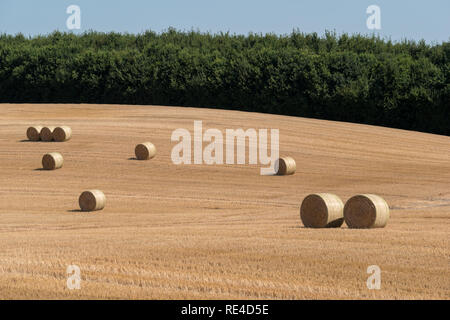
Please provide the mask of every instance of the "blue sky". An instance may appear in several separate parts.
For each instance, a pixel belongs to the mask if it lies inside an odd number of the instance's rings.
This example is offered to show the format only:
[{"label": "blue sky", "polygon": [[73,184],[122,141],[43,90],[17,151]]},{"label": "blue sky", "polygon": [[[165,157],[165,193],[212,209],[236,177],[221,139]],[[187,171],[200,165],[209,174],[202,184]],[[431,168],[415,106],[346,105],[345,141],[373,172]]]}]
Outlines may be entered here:
[{"label": "blue sky", "polygon": [[378,5],[381,10],[381,30],[377,31],[381,36],[395,40],[408,39],[420,40],[425,39],[428,43],[450,41],[450,0],[308,0],[225,0],[221,1],[213,0],[130,0],[126,1],[88,0],[0,0],[0,33],[16,34],[20,32],[26,35],[46,34],[55,30],[69,31],[66,26],[67,14],[66,9],[70,4],[78,5],[81,10],[81,29],[70,32],[80,33],[88,30],[138,33],[150,29],[159,32],[171,27],[183,30],[198,30],[204,32],[230,31],[231,33],[246,34],[250,32],[285,34],[297,29],[306,32],[317,32],[322,35],[325,30],[333,30],[337,32],[370,34],[374,31],[368,29],[366,25],[367,16],[366,9],[369,5]]}]

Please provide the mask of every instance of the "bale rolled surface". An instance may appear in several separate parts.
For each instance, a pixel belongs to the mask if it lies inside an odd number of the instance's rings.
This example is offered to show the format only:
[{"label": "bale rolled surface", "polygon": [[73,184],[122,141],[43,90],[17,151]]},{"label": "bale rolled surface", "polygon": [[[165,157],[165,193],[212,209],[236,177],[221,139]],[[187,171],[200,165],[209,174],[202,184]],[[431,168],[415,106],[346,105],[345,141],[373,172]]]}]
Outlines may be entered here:
[{"label": "bale rolled surface", "polygon": [[106,198],[103,192],[99,190],[87,190],[89,191],[85,191],[80,195],[79,200],[79,205],[82,211],[91,211],[102,210],[105,206],[106,202]]},{"label": "bale rolled surface", "polygon": [[357,195],[349,199],[345,205],[344,210],[344,219],[349,228],[381,228],[385,227],[389,219],[390,214],[388,205],[384,199],[376,195],[370,194],[364,194],[362,195]]},{"label": "bale rolled surface", "polygon": [[28,140],[33,141],[39,141],[40,139],[40,134],[43,127],[41,126],[33,126],[28,128],[26,133]]},{"label": "bale rolled surface", "polygon": [[135,148],[135,154],[137,159],[140,160],[145,160],[152,159],[156,154],[156,147],[150,142],[146,142],[144,143],[138,144]]},{"label": "bale rolled surface", "polygon": [[291,175],[295,173],[296,169],[296,164],[295,160],[291,157],[287,156],[288,157],[283,157],[278,159],[277,162],[278,172],[277,170],[277,175]]},{"label": "bale rolled surface", "polygon": [[69,140],[72,136],[72,130],[70,127],[66,126],[62,126],[60,127],[56,127],[53,131],[53,140],[57,142],[63,142]]},{"label": "bale rolled surface", "polygon": [[337,196],[333,194],[323,193],[313,194],[306,196],[301,205],[300,214],[301,219],[305,227],[312,228],[336,228],[342,226],[344,221],[343,212],[344,205],[341,199]]},{"label": "bale rolled surface", "polygon": [[56,152],[52,152],[52,153],[45,154],[42,159],[42,165],[45,170],[53,170],[61,168],[63,164],[63,158],[61,154]]},{"label": "bale rolled surface", "polygon": [[43,127],[40,133],[40,138],[43,142],[44,141],[48,142],[53,140],[53,130],[56,128],[52,127]]}]

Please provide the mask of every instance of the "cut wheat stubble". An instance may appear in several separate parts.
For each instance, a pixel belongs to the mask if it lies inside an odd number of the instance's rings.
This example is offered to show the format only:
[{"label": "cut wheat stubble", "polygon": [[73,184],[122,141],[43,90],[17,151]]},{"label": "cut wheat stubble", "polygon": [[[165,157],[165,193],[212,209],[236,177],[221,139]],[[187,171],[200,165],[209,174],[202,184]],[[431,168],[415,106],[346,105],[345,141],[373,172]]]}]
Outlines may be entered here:
[{"label": "cut wheat stubble", "polygon": [[45,154],[42,159],[42,163],[43,169],[48,170],[53,170],[58,169],[62,167],[64,162],[63,157],[60,153],[54,152],[46,154]]},{"label": "cut wheat stubble", "polygon": [[364,194],[360,195],[357,195],[349,199],[346,203],[344,209],[344,219],[349,228],[382,228],[386,226],[390,216],[389,207],[386,201],[378,195],[368,194]]},{"label": "cut wheat stubble", "polygon": [[287,157],[282,157],[278,159],[274,167],[278,167],[277,174],[278,175],[293,175],[296,171],[296,163],[294,159],[292,157],[286,156]]},{"label": "cut wheat stubble", "polygon": [[53,140],[57,142],[63,142],[71,139],[72,135],[72,130],[70,127],[66,126],[62,126],[60,127],[56,127],[53,131]]},{"label": "cut wheat stubble", "polygon": [[41,126],[33,126],[28,128],[26,134],[29,141],[39,141],[40,139],[40,134],[43,127]]},{"label": "cut wheat stubble", "polygon": [[55,128],[56,127],[43,127],[40,133],[40,138],[42,141],[49,142],[53,140],[53,132]]},{"label": "cut wheat stubble", "polygon": [[138,144],[135,148],[135,154],[137,159],[140,160],[148,160],[154,158],[156,155],[156,147],[150,142],[143,142],[145,143]]},{"label": "cut wheat stubble", "polygon": [[336,228],[341,227],[344,221],[343,212],[344,205],[341,199],[336,195],[327,193],[309,194],[302,202],[300,210],[300,217],[305,227],[312,228]]},{"label": "cut wheat stubble", "polygon": [[79,200],[79,205],[81,210],[87,212],[101,210],[105,207],[106,202],[106,198],[103,192],[99,190],[87,190],[89,191],[85,191],[80,195]]}]

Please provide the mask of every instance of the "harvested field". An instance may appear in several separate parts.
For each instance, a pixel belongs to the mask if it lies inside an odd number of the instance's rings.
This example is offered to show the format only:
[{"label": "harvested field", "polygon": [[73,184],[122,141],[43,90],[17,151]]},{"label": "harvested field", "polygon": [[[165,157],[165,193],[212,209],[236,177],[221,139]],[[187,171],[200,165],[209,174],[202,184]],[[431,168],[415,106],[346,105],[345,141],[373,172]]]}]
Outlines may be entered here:
[{"label": "harvested field", "polygon": [[[77,299],[82,298],[193,299],[361,299],[450,299],[449,239],[450,227],[450,137],[363,125],[273,115],[220,110],[166,107],[94,105],[54,105],[2,104],[0,122],[0,299]],[[289,176],[260,176],[259,165],[174,165],[171,161],[171,133],[178,128],[185,128],[193,133],[193,120],[203,120],[203,129],[280,128],[280,153],[292,156],[297,164],[296,174]],[[344,202],[355,194],[376,194],[384,198],[390,206],[390,220],[385,228],[365,230],[348,228],[316,229],[304,228],[299,217],[300,202],[310,193],[336,193]],[[25,141],[24,132],[34,122],[55,126],[66,124],[76,132],[68,142],[57,144]],[[101,189],[107,197],[108,205],[102,211],[80,212],[77,199],[83,190]],[[129,157],[136,143],[151,140],[158,150],[158,156],[151,161],[135,161]],[[51,172],[40,170],[42,154],[55,150],[64,155],[64,168]],[[382,271],[382,290],[368,290],[366,269],[371,265],[378,265]],[[82,282],[80,290],[68,290],[66,269],[70,265],[80,266]]]}]

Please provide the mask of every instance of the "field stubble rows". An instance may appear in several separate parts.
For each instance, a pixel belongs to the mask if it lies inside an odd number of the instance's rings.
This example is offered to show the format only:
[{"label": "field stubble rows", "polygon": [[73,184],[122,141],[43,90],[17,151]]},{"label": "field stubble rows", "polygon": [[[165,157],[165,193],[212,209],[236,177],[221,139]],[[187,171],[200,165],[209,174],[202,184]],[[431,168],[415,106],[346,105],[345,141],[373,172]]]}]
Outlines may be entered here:
[{"label": "field stubble rows", "polygon": [[[231,111],[166,107],[90,105],[14,105],[1,105],[0,135],[0,298],[151,298],[155,299],[190,298],[294,299],[311,298],[364,298],[383,299],[448,298],[450,285],[448,241],[450,210],[450,142],[449,137],[353,124]],[[297,163],[297,174],[284,177],[259,176],[259,165],[173,165],[170,158],[172,131],[178,128],[192,130],[193,120],[203,120],[203,128],[280,128],[280,153],[293,156]],[[314,230],[303,228],[299,218],[299,208],[303,197],[312,192],[332,192],[346,200],[356,193],[377,193],[391,205],[391,218],[385,230],[352,230],[345,227],[333,230]],[[26,127],[33,124],[68,125],[73,129],[73,139],[64,143],[35,143],[23,141]],[[92,213],[77,213],[79,192],[92,188],[102,189],[108,200],[104,211]],[[149,140],[158,148],[158,156],[147,162],[131,161],[136,143]],[[62,169],[52,172],[38,171],[43,153],[62,152],[65,161]],[[382,271],[382,290],[368,290],[366,284],[368,265],[379,265]],[[81,290],[68,290],[66,268],[73,263],[81,268]]]}]

